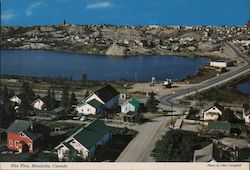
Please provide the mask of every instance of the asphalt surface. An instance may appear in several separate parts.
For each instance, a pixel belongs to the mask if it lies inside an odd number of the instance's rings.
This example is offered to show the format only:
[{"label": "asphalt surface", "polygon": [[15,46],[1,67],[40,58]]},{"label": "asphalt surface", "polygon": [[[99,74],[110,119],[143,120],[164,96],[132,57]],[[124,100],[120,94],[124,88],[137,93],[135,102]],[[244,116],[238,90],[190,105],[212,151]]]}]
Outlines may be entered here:
[{"label": "asphalt surface", "polygon": [[116,162],[153,162],[154,160],[150,156],[151,151],[154,149],[155,144],[159,139],[166,131],[167,130],[166,126],[165,126],[167,122],[171,120],[171,118],[169,117],[159,117],[155,119],[142,125],[141,129],[137,135],[128,145],[123,151],[117,159]]},{"label": "asphalt surface", "polygon": [[[237,49],[233,46],[229,44],[228,44],[235,53],[241,58],[245,61],[245,63],[231,71],[225,73],[218,76],[202,82],[193,87],[182,90],[178,90],[173,94],[163,96],[159,98],[159,101],[163,104],[169,106],[171,106],[174,99],[179,98],[193,94],[210,88],[221,84],[226,82],[234,78],[238,77],[243,74],[244,74],[250,70],[250,57],[248,57],[245,55],[244,55]],[[178,108],[182,108],[185,107],[185,106],[178,104],[174,103],[174,107]]]},{"label": "asphalt surface", "polygon": [[[116,161],[117,162],[150,162],[155,161],[149,156],[154,147],[157,141],[161,136],[163,134],[169,129],[165,127],[167,121],[171,121],[171,117],[162,117],[155,119],[151,122],[147,122],[142,126],[137,135],[128,145],[120,155]],[[210,88],[226,82],[243,74],[250,70],[250,57],[244,55],[237,49],[233,45],[227,44],[237,55],[245,61],[245,63],[231,71],[205,81],[200,83],[193,87],[181,90],[179,90],[172,94],[159,97],[159,101],[163,104],[168,106],[172,106],[173,99],[179,98],[199,92]],[[185,107],[185,106],[174,103],[173,104],[174,109],[177,110]]]}]

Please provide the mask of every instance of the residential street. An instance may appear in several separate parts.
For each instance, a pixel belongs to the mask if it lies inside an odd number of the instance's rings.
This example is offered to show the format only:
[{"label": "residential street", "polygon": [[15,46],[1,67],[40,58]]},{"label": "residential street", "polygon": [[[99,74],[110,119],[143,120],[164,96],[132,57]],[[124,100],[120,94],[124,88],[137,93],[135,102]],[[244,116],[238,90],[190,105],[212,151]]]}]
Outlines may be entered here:
[{"label": "residential street", "polygon": [[[161,117],[156,119],[155,118],[152,122],[148,122],[143,125],[138,134],[129,144],[120,155],[116,161],[117,162],[144,162],[144,161],[148,162],[155,161],[150,158],[150,154],[160,136],[168,129],[164,126],[167,122],[171,120],[171,117]],[[193,87],[189,87],[185,89],[181,89],[171,94],[162,94],[159,98],[160,103],[168,107],[171,107],[173,99],[177,98],[181,98],[185,96],[193,94],[210,88],[223,83],[244,74],[250,70],[249,62],[249,58],[241,53],[234,47],[230,45],[230,46],[235,53],[245,61],[245,63],[231,71],[218,76],[200,83]],[[173,106],[175,110],[183,107],[182,105],[174,104]]]},{"label": "residential street", "polygon": [[151,151],[153,150],[156,142],[161,136],[161,135],[165,134],[165,133],[168,128],[166,128],[166,123],[171,121],[171,117],[159,117],[154,119],[150,122],[145,123],[140,129],[138,134],[129,144],[120,155],[116,161],[117,162],[152,162],[154,161],[150,156]]}]

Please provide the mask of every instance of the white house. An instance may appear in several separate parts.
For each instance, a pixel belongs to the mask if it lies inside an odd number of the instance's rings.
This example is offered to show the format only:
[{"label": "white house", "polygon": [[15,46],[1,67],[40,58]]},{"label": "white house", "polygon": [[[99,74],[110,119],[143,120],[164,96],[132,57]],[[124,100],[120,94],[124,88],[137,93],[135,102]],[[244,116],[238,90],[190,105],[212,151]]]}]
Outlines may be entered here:
[{"label": "white house", "polygon": [[233,66],[233,62],[231,61],[211,61],[210,64],[210,66],[215,67],[222,68],[226,67]]},{"label": "white house", "polygon": [[119,105],[119,92],[112,87],[111,85],[108,85],[96,91],[92,94],[86,98],[84,102],[87,103],[94,99],[98,101],[103,104],[105,109],[116,109]]},{"label": "white house", "polygon": [[65,153],[70,150],[76,151],[80,157],[81,157],[85,160],[89,160],[93,157],[95,153],[96,147],[105,145],[112,139],[112,135],[109,128],[106,126],[104,122],[98,119],[88,125],[79,129],[72,135],[65,140],[55,148],[57,151],[59,160],[62,161],[65,157]]},{"label": "white house", "polygon": [[18,104],[19,106],[21,103],[21,99],[16,95],[13,96],[9,99],[10,101]]},{"label": "white house", "polygon": [[102,112],[104,107],[103,103],[100,102],[95,99],[92,100],[88,102],[86,102],[76,107],[76,110],[78,114],[89,115],[95,115]]},{"label": "white house", "polygon": [[130,99],[123,104],[121,106],[121,112],[127,114],[125,113],[132,112],[137,112],[139,110],[140,104],[140,102],[136,99],[132,98]]},{"label": "white house", "polygon": [[243,117],[245,121],[245,123],[250,123],[250,110],[245,111],[243,113]]},{"label": "white house", "polygon": [[45,104],[41,99],[36,99],[38,100],[35,100],[32,104],[33,107],[38,110],[42,110],[44,108]]},{"label": "white house", "polygon": [[224,110],[223,107],[216,103],[208,103],[210,104],[206,105],[202,111],[204,121],[208,121],[211,120],[215,121],[219,119],[220,116],[222,116]]}]

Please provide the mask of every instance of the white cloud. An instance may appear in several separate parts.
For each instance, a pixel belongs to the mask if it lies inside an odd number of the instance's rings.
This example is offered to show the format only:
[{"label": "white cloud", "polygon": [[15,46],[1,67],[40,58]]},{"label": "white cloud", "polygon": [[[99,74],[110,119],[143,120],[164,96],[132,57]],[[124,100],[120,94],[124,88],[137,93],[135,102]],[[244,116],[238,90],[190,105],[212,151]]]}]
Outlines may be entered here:
[{"label": "white cloud", "polygon": [[1,19],[1,20],[6,21],[11,19],[15,17],[15,14],[11,11],[7,11],[3,13],[2,12]]},{"label": "white cloud", "polygon": [[43,2],[34,2],[36,3],[31,3],[33,4],[29,5],[25,12],[27,16],[31,16],[32,15],[34,10],[43,4],[41,3]]},{"label": "white cloud", "polygon": [[98,3],[93,3],[86,6],[86,9],[95,9],[108,8],[113,6],[113,4],[109,2],[96,2]]}]

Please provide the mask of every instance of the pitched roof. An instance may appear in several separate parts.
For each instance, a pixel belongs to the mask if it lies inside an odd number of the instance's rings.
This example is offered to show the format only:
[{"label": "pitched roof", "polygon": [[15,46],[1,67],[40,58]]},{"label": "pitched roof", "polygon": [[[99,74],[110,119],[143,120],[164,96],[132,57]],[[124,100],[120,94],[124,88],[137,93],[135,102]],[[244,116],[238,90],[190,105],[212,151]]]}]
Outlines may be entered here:
[{"label": "pitched roof", "polygon": [[96,108],[100,108],[103,104],[98,101],[95,99],[92,100],[88,102],[87,103]]},{"label": "pitched roof", "polygon": [[23,131],[23,133],[29,137],[32,141],[34,141],[43,135],[39,133],[33,133],[29,131],[25,130],[27,131]]},{"label": "pitched roof", "polygon": [[62,144],[67,147],[67,148],[71,150],[75,150],[75,148],[73,146],[66,142],[63,142]]},{"label": "pitched roof", "polygon": [[134,98],[131,98],[131,100],[130,98],[128,102],[134,106],[135,107],[135,111],[138,111],[140,106],[140,101]]},{"label": "pitched roof", "polygon": [[105,135],[110,132],[110,130],[105,124],[102,120],[97,119],[97,120],[94,121],[80,131],[78,132],[80,133],[75,134],[73,137],[84,146],[89,149],[90,149],[94,146],[95,146],[98,141]]},{"label": "pitched roof", "polygon": [[204,111],[206,111],[213,107],[216,107],[223,112],[224,110],[223,106],[222,106],[216,102],[212,102],[208,103],[208,104],[204,106]]},{"label": "pitched roof", "polygon": [[31,121],[21,120],[14,120],[16,121],[12,123],[7,130],[9,132],[16,132],[18,133],[29,129],[32,124],[32,123]]},{"label": "pitched roof", "polygon": [[119,94],[119,92],[110,85],[108,85],[94,92],[102,101],[107,102]]},{"label": "pitched roof", "polygon": [[193,162],[209,162],[213,160],[214,160],[213,153],[214,149],[213,148],[213,143],[212,143],[207,146],[198,150],[195,150],[194,153],[193,158]]}]

